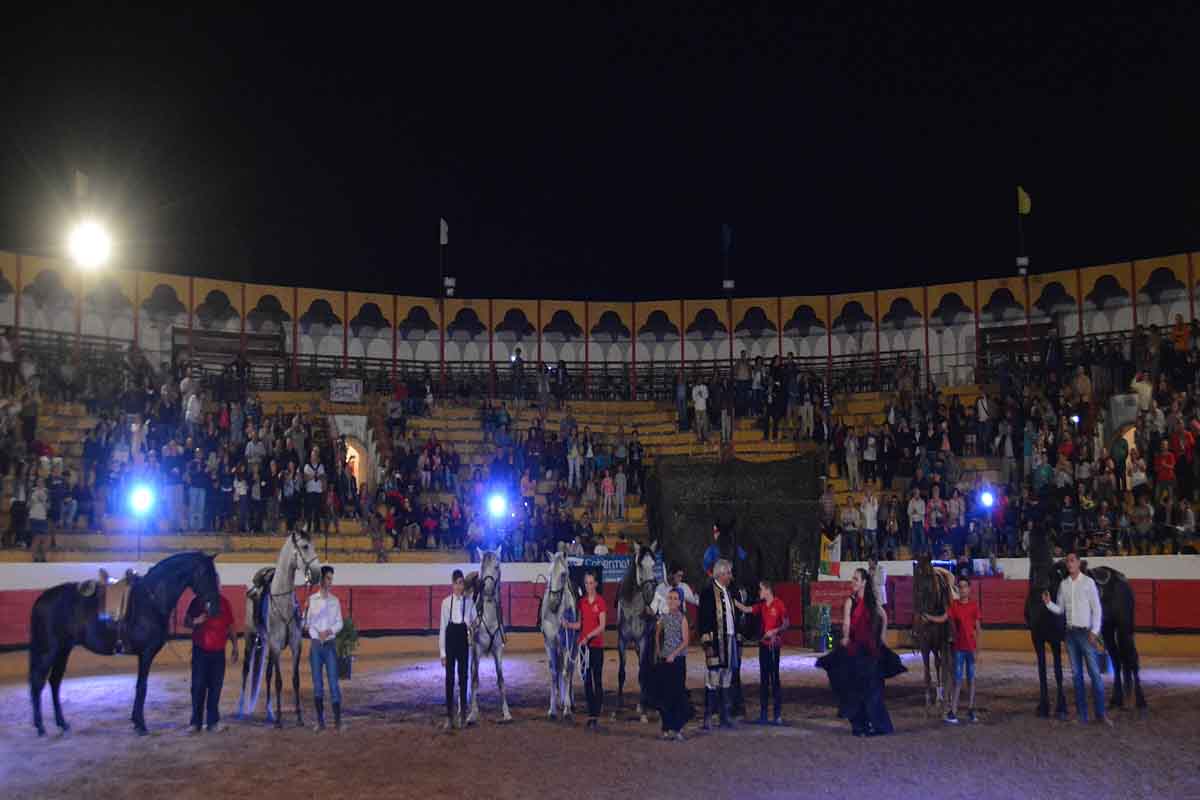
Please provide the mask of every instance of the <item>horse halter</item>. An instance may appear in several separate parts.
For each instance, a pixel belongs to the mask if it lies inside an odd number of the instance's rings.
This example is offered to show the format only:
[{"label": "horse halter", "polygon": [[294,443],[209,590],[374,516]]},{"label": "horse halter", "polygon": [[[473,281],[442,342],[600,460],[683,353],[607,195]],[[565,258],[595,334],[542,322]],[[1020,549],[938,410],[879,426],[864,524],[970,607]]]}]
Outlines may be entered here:
[{"label": "horse halter", "polygon": [[306,582],[311,582],[311,576],[310,565],[318,561],[316,556],[310,559],[305,559],[303,552],[297,540],[297,533],[293,531],[290,538],[296,554],[301,561],[305,576]]}]

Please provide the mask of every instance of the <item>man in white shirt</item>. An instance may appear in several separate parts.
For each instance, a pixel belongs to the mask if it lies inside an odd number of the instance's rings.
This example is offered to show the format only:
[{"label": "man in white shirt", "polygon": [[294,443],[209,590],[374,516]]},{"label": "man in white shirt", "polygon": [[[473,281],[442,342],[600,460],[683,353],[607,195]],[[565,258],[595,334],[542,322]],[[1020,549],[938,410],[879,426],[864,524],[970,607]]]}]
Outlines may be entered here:
[{"label": "man in white shirt", "polygon": [[310,462],[303,467],[303,476],[305,484],[305,514],[307,525],[307,530],[312,533],[317,531],[320,518],[322,496],[324,489],[325,474],[324,465],[320,462],[318,449],[314,447],[311,451]]},{"label": "man in white shirt", "polygon": [[324,565],[321,569],[320,590],[309,597],[305,617],[305,629],[312,640],[310,648],[310,662],[314,687],[314,701],[317,714],[317,730],[325,730],[323,674],[328,677],[335,727],[339,732],[342,728],[341,715],[341,694],[339,686],[336,647],[336,636],[343,626],[340,602],[330,591],[333,581],[334,570],[332,566]]},{"label": "man in white shirt", "polygon": [[[442,600],[439,630],[439,646],[441,662],[445,670],[445,696],[447,719],[444,727],[448,729],[465,727],[468,710],[467,699],[467,671],[469,658],[469,631],[476,622],[476,610],[474,604],[467,601],[465,594],[465,583],[462,571],[455,568],[452,574],[452,593]],[[458,680],[459,714],[455,715],[454,696],[456,667]]]},{"label": "man in white shirt", "polygon": [[667,596],[672,591],[678,592],[681,602],[680,608],[685,609],[687,603],[698,607],[699,599],[690,586],[683,581],[685,572],[682,566],[678,564],[672,564],[669,571],[666,575],[666,580],[658,584],[650,609],[657,617],[668,613]]},{"label": "man in white shirt", "polygon": [[879,505],[878,499],[873,494],[872,489],[868,486],[860,508],[863,527],[862,537],[864,554],[873,557],[876,552],[877,542],[878,517]]},{"label": "man in white shirt", "polygon": [[706,442],[708,430],[707,402],[709,395],[708,386],[702,381],[697,381],[692,390],[692,395],[696,430],[699,442]]},{"label": "man in white shirt", "polygon": [[1113,722],[1106,716],[1103,678],[1099,669],[1098,656],[1102,618],[1102,607],[1097,588],[1092,578],[1082,573],[1079,555],[1072,551],[1067,554],[1065,561],[1069,575],[1061,582],[1057,594],[1057,602],[1052,601],[1048,591],[1043,591],[1042,599],[1048,610],[1059,615],[1065,615],[1067,630],[1066,645],[1071,660],[1078,722],[1087,723],[1087,701],[1085,696],[1083,670],[1085,662],[1091,685],[1094,705],[1097,720],[1111,726]]},{"label": "man in white shirt", "polygon": [[926,549],[924,527],[926,512],[926,504],[920,493],[919,488],[913,487],[912,495],[907,508],[909,523],[911,556],[916,557]]}]

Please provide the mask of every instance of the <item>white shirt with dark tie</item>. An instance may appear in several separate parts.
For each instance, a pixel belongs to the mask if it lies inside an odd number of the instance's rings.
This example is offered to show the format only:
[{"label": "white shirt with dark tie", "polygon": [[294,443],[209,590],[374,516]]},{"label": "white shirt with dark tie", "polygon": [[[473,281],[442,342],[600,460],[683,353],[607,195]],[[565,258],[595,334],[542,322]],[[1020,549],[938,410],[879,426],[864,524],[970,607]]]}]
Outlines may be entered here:
[{"label": "white shirt with dark tie", "polygon": [[449,624],[455,623],[468,625],[468,629],[476,621],[476,613],[475,606],[464,596],[456,596],[452,594],[442,600],[439,631],[439,649],[441,658],[446,658],[446,631]]}]

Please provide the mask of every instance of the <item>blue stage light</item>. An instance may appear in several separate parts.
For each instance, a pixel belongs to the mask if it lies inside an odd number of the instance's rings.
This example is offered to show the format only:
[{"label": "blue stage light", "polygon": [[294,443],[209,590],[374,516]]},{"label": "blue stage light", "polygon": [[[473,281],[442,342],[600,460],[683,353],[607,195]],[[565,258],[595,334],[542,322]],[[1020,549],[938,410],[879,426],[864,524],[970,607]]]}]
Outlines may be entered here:
[{"label": "blue stage light", "polygon": [[986,490],[981,493],[980,498],[983,506],[986,508],[991,508],[994,503],[994,496],[992,492]]},{"label": "blue stage light", "polygon": [[134,487],[130,494],[130,505],[133,512],[139,516],[143,516],[151,510],[154,504],[154,493],[150,488],[144,485],[139,485]]},{"label": "blue stage light", "polygon": [[508,504],[507,499],[503,494],[492,494],[488,499],[487,504],[489,512],[493,517],[502,517],[506,513]]}]

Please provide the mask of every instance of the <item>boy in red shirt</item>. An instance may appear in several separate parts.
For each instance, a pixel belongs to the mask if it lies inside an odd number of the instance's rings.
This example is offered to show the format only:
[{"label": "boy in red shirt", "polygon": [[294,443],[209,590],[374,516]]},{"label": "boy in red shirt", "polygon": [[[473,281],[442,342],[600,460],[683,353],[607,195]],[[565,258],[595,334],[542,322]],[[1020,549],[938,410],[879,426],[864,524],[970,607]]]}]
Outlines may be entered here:
[{"label": "boy in red shirt", "polygon": [[965,671],[969,687],[968,721],[977,722],[975,710],[975,668],[977,644],[981,628],[981,616],[977,603],[971,600],[971,584],[968,576],[963,575],[958,578],[958,600],[952,601],[946,614],[938,615],[923,614],[926,621],[940,623],[950,620],[954,628],[955,684],[951,706],[945,717],[947,723],[958,724],[957,711]]},{"label": "boy in red shirt", "polygon": [[759,583],[760,601],[748,607],[735,600],[735,605],[744,613],[751,613],[758,617],[762,632],[759,649],[760,681],[760,711],[759,724],[768,723],[767,708],[769,694],[774,693],[774,724],[782,725],[782,702],[780,678],[780,657],[783,633],[790,625],[784,603],[773,595],[773,582],[763,579]]}]

